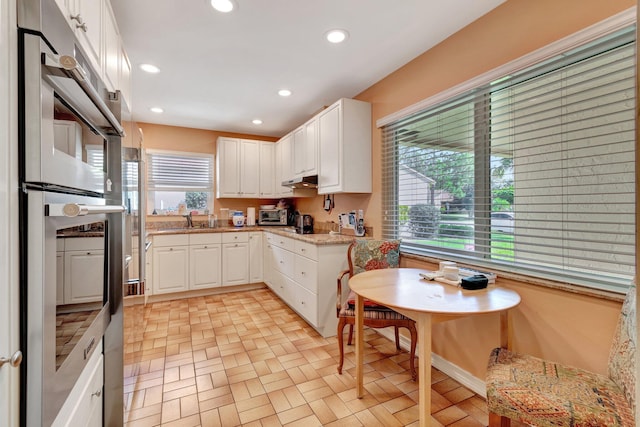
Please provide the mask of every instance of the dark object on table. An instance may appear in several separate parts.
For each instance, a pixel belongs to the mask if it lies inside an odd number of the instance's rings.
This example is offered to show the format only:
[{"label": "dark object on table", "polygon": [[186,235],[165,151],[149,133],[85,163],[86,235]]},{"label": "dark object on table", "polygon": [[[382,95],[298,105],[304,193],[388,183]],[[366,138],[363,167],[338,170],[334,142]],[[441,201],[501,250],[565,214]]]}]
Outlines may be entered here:
[{"label": "dark object on table", "polygon": [[483,275],[475,275],[461,279],[461,288],[468,290],[477,290],[486,288],[488,284],[488,278]]}]

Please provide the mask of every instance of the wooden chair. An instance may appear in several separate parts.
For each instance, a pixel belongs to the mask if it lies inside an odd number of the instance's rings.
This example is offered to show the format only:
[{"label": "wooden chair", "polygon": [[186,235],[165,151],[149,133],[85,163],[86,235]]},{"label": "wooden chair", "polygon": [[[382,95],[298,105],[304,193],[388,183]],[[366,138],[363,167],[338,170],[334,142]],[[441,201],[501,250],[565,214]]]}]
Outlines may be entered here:
[{"label": "wooden chair", "polygon": [[[369,270],[388,268],[397,268],[399,264],[399,240],[370,240],[355,240],[348,248],[347,254],[349,269],[341,272],[337,279],[337,302],[336,306],[338,319],[337,335],[340,353],[340,360],[337,373],[341,374],[344,360],[344,326],[349,325],[348,345],[352,345],[353,331],[355,320],[355,312],[354,305],[355,295],[352,290],[346,300],[342,302],[342,281],[346,276],[351,277],[356,274]],[[416,380],[415,361],[415,353],[417,337],[417,331],[414,321],[387,307],[365,300],[364,325],[373,328],[381,328],[393,326],[395,330],[396,349],[400,351],[399,336],[399,327],[408,328],[411,337],[410,358],[410,369],[413,380]]]},{"label": "wooden chair", "polygon": [[635,412],[636,302],[636,289],[635,284],[629,290],[624,302],[609,356],[608,376],[598,374],[498,348],[493,350],[490,357],[487,374],[487,402],[489,413],[489,426],[509,427],[511,418],[527,424],[543,427],[574,426],[635,426],[634,416]]}]

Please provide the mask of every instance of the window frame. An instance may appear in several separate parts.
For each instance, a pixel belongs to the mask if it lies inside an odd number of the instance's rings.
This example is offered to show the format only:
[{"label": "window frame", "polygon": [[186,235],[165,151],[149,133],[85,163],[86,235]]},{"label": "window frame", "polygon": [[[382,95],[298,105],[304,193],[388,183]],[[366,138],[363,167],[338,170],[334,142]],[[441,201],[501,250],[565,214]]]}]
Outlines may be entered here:
[{"label": "window frame", "polygon": [[[390,115],[379,119],[376,124],[380,128],[399,122],[416,114],[437,106],[456,98],[469,96],[474,89],[487,87],[501,77],[524,69],[538,66],[545,61],[581,45],[585,45],[593,41],[624,28],[635,24],[635,17],[632,11],[627,11],[586,29],[491,71],[431,97]],[[508,273],[520,273],[493,261],[487,262],[475,257],[466,257],[462,251],[448,250],[440,252],[432,249],[426,250],[420,245],[409,243],[403,243],[403,252],[428,257],[453,259],[470,264],[498,271],[503,269]],[[396,212],[390,212],[390,205],[383,207],[382,224],[384,237],[395,237],[388,233],[386,223],[395,221],[395,230],[398,230],[399,207],[396,203]],[[398,188],[398,175],[399,161],[397,157],[395,161],[396,171],[383,171],[383,192],[388,191],[393,187]],[[617,293],[623,293],[627,287],[603,286],[586,283],[569,282],[578,286]],[[490,183],[476,176],[474,181],[477,183],[475,191],[490,191]],[[482,227],[485,221],[488,228],[491,221],[491,209],[482,209],[487,215],[475,223]],[[552,275],[535,275],[542,281],[563,279]],[[490,95],[490,91],[479,96]],[[487,159],[477,159],[481,162]],[[389,178],[392,174],[396,178]]]}]

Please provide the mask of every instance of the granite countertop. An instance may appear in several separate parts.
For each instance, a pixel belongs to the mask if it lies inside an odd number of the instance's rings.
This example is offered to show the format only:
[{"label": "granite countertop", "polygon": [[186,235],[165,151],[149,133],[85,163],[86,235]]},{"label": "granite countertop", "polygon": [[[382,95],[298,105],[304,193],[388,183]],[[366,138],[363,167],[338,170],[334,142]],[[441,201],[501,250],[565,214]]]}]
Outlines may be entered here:
[{"label": "granite countertop", "polygon": [[207,228],[183,228],[161,229],[148,229],[147,234],[151,236],[158,235],[183,234],[204,233],[250,232],[253,231],[264,231],[317,245],[325,245],[348,244],[354,239],[354,236],[335,234],[297,234],[291,231],[292,227],[256,226],[246,226],[244,227],[229,227]]}]

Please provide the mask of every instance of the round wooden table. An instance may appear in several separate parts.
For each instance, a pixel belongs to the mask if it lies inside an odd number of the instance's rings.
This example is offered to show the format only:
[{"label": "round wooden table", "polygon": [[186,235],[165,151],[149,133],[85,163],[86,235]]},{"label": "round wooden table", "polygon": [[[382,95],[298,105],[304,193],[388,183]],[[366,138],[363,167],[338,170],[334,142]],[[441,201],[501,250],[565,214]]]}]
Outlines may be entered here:
[{"label": "round wooden table", "polygon": [[418,374],[419,394],[420,426],[429,426],[431,422],[430,406],[431,396],[431,326],[435,323],[472,315],[500,312],[500,346],[508,347],[509,329],[507,311],[520,303],[520,296],[516,291],[493,286],[480,290],[465,290],[460,287],[424,279],[418,274],[428,272],[427,270],[410,268],[394,268],[367,271],[356,275],[349,279],[349,286],[356,294],[355,326],[356,334],[356,365],[357,397],[362,398],[364,393],[363,380],[363,300],[368,299],[387,306],[416,321],[419,346],[419,370]]}]

